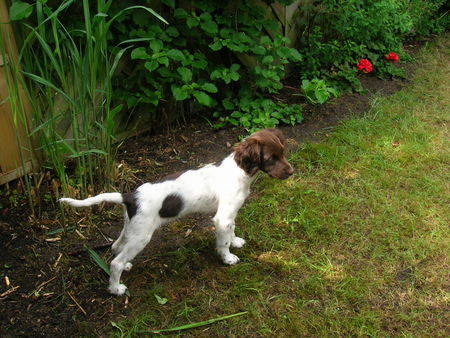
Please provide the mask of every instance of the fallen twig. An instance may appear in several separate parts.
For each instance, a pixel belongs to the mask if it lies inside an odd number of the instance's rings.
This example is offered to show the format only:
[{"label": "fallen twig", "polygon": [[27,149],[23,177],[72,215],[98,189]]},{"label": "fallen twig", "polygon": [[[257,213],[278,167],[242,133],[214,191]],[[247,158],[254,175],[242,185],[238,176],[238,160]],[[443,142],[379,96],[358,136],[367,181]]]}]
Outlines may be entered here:
[{"label": "fallen twig", "polygon": [[61,259],[63,254],[61,253],[60,252],[58,257],[53,265],[53,269],[55,269],[59,263]]},{"label": "fallen twig", "polygon": [[286,85],[284,85],[284,89],[285,88],[293,90],[300,91],[300,89],[298,88]]},{"label": "fallen twig", "polygon": [[32,292],[27,296],[30,297],[34,294],[38,293],[43,287],[55,279],[58,276],[56,276],[54,277],[49,280],[42,283]]},{"label": "fallen twig", "polygon": [[87,315],[86,311],[85,311],[77,301],[73,295],[69,292],[68,293],[70,297],[81,311],[85,314],[83,315]]},{"label": "fallen twig", "polygon": [[6,291],[1,294],[0,295],[0,299],[1,299],[16,291],[19,287],[20,289],[20,286],[16,286]]}]

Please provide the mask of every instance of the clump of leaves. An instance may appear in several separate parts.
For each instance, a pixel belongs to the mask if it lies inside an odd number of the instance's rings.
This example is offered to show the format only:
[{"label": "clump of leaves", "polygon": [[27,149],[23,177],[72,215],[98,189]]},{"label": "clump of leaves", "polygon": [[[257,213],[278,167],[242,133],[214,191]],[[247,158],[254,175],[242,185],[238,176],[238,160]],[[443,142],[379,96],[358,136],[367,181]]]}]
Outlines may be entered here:
[{"label": "clump of leaves", "polygon": [[[298,62],[303,58],[296,49],[288,47],[289,40],[282,35],[276,21],[266,18],[264,9],[256,5],[253,0],[241,1],[238,12],[227,3],[219,3],[205,0],[196,2],[194,10],[188,11],[182,8],[176,8],[174,2],[162,1],[170,13],[165,15],[172,18],[169,26],[165,26],[152,18],[134,15],[124,16],[121,24],[119,36],[126,34],[123,38],[130,39],[136,43],[131,52],[131,59],[136,62],[135,67],[126,81],[118,81],[118,96],[126,100],[128,108],[154,113],[157,119],[165,119],[157,113],[167,111],[167,105],[187,113],[203,111],[205,107],[215,109],[217,117],[221,117],[221,122],[228,121],[249,128],[276,124],[285,121],[292,123],[300,119],[295,116],[290,117],[286,114],[297,112],[278,106],[269,114],[266,107],[270,104],[259,100],[254,104],[260,108],[248,108],[249,104],[235,112],[236,108],[230,108],[230,102],[236,105],[242,99],[252,98],[256,100],[264,93],[276,93],[283,86],[281,81],[285,74],[285,67],[290,62]],[[273,34],[267,36],[262,27],[269,29]],[[237,114],[251,114],[246,117]],[[231,112],[235,115],[227,118]]]},{"label": "clump of leaves", "polygon": [[326,102],[332,96],[337,97],[338,93],[336,89],[332,87],[328,86],[324,80],[316,78],[310,81],[308,80],[303,80],[301,87],[303,91],[305,96],[310,103],[318,104],[322,104]]},{"label": "clump of leaves", "polygon": [[302,112],[304,108],[298,104],[288,105],[283,103],[275,102],[270,99],[261,97],[255,98],[248,94],[241,94],[240,99],[225,98],[222,103],[225,109],[232,112],[224,116],[217,112],[213,115],[219,118],[219,122],[214,127],[220,128],[226,125],[242,126],[250,132],[265,128],[272,128],[282,123],[292,125],[302,122],[303,118]]}]

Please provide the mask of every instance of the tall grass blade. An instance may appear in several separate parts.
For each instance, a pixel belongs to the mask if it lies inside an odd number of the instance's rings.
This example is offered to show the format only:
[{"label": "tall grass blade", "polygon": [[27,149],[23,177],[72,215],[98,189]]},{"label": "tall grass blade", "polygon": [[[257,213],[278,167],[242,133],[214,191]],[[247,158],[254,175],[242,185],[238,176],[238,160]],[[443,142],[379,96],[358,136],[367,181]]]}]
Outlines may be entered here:
[{"label": "tall grass blade", "polygon": [[167,21],[152,9],[144,6],[140,6],[139,5],[135,6],[131,6],[124,9],[119,12],[109,21],[108,21],[107,25],[108,29],[109,27],[112,23],[114,21],[124,13],[124,12],[135,9],[142,9],[148,12],[156,17],[161,21],[166,24],[170,24]]},{"label": "tall grass blade", "polygon": [[[232,318],[239,316],[249,313],[246,311],[243,312],[241,312],[225,316],[223,316],[204,321],[188,324],[176,327],[165,329],[150,330],[146,330],[138,331],[138,333],[159,333],[170,332],[186,330],[203,326],[209,325],[214,323]],[[117,324],[112,326],[117,327]]]},{"label": "tall grass blade", "polygon": [[[84,245],[84,247],[89,254],[92,260],[109,276],[110,276],[110,270],[108,264],[92,249],[86,245]],[[125,292],[126,296],[130,296],[130,293],[128,289]]]},{"label": "tall grass blade", "polygon": [[89,254],[92,260],[102,269],[106,272],[108,276],[110,275],[110,271],[109,267],[105,261],[92,249],[86,245],[84,245],[84,247]]},{"label": "tall grass blade", "polygon": [[44,78],[40,76],[24,71],[22,71],[22,75],[23,74],[35,81],[44,85],[50,88],[64,96],[70,103],[74,105],[76,104],[70,96],[68,95],[62,90],[56,87],[55,85]]}]

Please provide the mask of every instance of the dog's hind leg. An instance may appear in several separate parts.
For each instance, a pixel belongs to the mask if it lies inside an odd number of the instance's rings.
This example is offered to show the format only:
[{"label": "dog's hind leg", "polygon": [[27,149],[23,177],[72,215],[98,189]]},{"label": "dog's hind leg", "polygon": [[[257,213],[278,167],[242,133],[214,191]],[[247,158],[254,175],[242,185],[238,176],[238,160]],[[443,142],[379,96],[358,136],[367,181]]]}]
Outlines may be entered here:
[{"label": "dog's hind leg", "polygon": [[126,209],[124,206],[124,225],[120,234],[116,241],[115,240],[111,247],[113,253],[116,255],[121,251],[124,243],[124,236],[127,230],[128,225],[129,227],[130,220],[126,211]]},{"label": "dog's hind leg", "polygon": [[122,242],[121,249],[117,256],[112,260],[110,268],[110,278],[108,290],[113,294],[118,295],[123,295],[127,288],[125,285],[120,283],[120,279],[121,275],[124,270],[128,271],[132,266],[131,261],[141,252],[151,239],[154,231],[159,225],[150,225],[142,226],[142,224],[134,224],[140,221],[133,218],[130,223],[128,229],[124,235]]}]

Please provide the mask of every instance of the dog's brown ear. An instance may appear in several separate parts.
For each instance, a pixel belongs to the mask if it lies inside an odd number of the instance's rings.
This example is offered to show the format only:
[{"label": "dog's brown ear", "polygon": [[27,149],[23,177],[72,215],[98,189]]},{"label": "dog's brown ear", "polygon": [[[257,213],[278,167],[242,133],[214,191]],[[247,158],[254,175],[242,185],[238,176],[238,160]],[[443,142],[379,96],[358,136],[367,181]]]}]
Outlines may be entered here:
[{"label": "dog's brown ear", "polygon": [[266,130],[274,134],[280,141],[283,146],[285,145],[285,137],[283,133],[280,129],[272,128],[270,128]]},{"label": "dog's brown ear", "polygon": [[260,169],[261,157],[261,147],[257,139],[250,137],[239,144],[235,149],[235,153],[234,158],[238,166],[244,170],[249,176],[253,176]]}]

